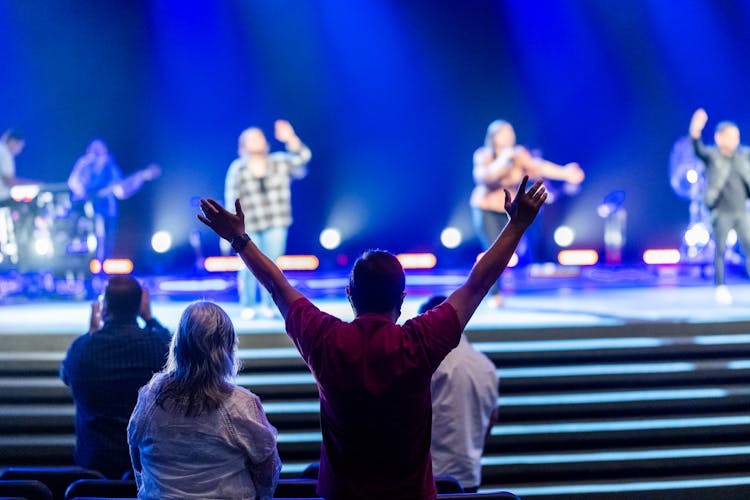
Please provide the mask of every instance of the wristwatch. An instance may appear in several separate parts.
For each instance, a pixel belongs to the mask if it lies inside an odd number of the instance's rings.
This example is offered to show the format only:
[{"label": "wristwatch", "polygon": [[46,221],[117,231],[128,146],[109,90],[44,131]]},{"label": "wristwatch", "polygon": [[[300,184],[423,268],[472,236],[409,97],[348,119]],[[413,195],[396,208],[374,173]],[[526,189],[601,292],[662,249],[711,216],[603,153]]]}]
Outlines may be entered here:
[{"label": "wristwatch", "polygon": [[250,237],[245,233],[241,234],[243,235],[236,236],[231,240],[230,244],[232,248],[236,253],[240,253],[244,248],[250,240]]}]

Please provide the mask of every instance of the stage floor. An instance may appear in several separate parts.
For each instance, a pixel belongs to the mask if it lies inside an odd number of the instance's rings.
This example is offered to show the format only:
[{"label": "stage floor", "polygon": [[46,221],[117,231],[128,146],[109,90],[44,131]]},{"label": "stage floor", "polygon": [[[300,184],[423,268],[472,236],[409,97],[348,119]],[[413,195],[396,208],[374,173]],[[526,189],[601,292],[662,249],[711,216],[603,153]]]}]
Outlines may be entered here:
[{"label": "stage floor", "polygon": [[[729,285],[735,301],[731,306],[721,306],[714,302],[714,287],[709,285],[671,286],[632,286],[593,288],[570,288],[544,289],[512,293],[505,296],[505,306],[500,309],[491,309],[486,301],[481,305],[469,325],[468,330],[614,326],[648,322],[687,323],[708,323],[750,321],[750,283]],[[82,332],[88,326],[89,304],[86,300],[40,298],[34,300],[16,301],[0,305],[0,334],[44,334],[57,333],[69,335]],[[285,330],[281,318],[242,320],[237,302],[225,300],[216,300],[231,316],[239,333],[280,333]],[[180,314],[188,303],[201,296],[177,299],[155,296],[152,305],[154,315],[166,326],[172,329],[176,327]],[[312,299],[321,308],[344,319],[352,319],[352,311],[345,298],[341,295],[334,297],[321,297]],[[422,291],[407,295],[400,322],[417,314],[418,306],[430,295]]]}]

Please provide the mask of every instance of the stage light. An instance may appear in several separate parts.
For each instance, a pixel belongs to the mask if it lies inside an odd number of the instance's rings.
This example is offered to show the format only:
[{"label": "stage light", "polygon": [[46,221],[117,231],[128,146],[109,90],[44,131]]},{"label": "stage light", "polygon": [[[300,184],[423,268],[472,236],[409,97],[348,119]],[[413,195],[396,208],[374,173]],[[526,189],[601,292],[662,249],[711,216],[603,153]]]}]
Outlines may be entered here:
[{"label": "stage light", "polygon": [[52,256],[54,248],[51,239],[48,237],[41,237],[34,240],[34,249],[37,255],[42,256]]},{"label": "stage light", "polygon": [[332,250],[338,247],[341,243],[341,234],[339,230],[334,228],[326,228],[321,232],[319,237],[320,243],[325,249]]},{"label": "stage light", "polygon": [[133,262],[129,259],[106,259],[103,263],[102,268],[106,274],[115,274],[119,275],[130,274],[133,269]]},{"label": "stage light", "polygon": [[690,168],[686,173],[686,180],[687,180],[689,184],[693,184],[697,183],[699,178],[699,174],[697,170]]},{"label": "stage light", "polygon": [[90,262],[90,270],[92,274],[97,274],[101,273],[102,269],[102,263],[97,259],[92,259]]},{"label": "stage light", "polygon": [[574,242],[575,238],[575,231],[571,228],[567,226],[559,226],[555,231],[553,236],[555,243],[559,246],[564,248],[570,246]]},{"label": "stage light", "polygon": [[737,243],[738,237],[736,230],[732,229],[728,232],[727,236],[727,240],[726,242],[727,246],[731,247],[735,245]]},{"label": "stage light", "polygon": [[689,247],[704,246],[708,244],[710,240],[710,234],[706,227],[703,223],[697,223],[688,228],[684,235],[684,241]]},{"label": "stage light", "polygon": [[558,261],[561,265],[568,266],[582,266],[593,265],[598,262],[598,254],[595,250],[589,249],[583,249],[579,250],[564,250],[558,253]]},{"label": "stage light", "polygon": [[643,261],[647,264],[675,264],[680,262],[680,253],[678,249],[647,249],[643,255]]},{"label": "stage light", "polygon": [[276,263],[281,270],[313,270],[317,269],[319,265],[319,261],[317,257],[313,255],[283,255],[276,259]]},{"label": "stage light", "polygon": [[[507,265],[508,268],[512,268],[517,266],[519,262],[519,258],[518,253],[514,252],[511,257]],[[475,261],[476,262],[477,262],[483,257],[486,252],[481,252],[477,257]]]},{"label": "stage light", "polygon": [[15,185],[10,188],[10,196],[14,201],[19,202],[29,202],[33,200],[38,194],[40,190],[40,186],[35,184],[26,184],[22,185]]},{"label": "stage light", "polygon": [[442,231],[440,236],[441,242],[446,248],[453,249],[458,247],[462,242],[462,234],[457,228],[453,227],[447,227]]},{"label": "stage light", "polygon": [[243,267],[244,265],[240,258],[235,256],[215,256],[211,257],[207,257],[204,262],[204,267],[207,272],[222,272],[237,271]]},{"label": "stage light", "polygon": [[437,261],[435,255],[431,253],[404,253],[396,255],[396,256],[404,269],[431,269],[435,267]]},{"label": "stage light", "polygon": [[151,245],[154,251],[158,253],[164,253],[170,250],[172,243],[172,238],[169,232],[161,230],[154,233],[151,239]]},{"label": "stage light", "polygon": [[89,252],[94,252],[96,249],[98,245],[98,241],[96,235],[92,234],[89,234],[86,240],[87,248]]}]

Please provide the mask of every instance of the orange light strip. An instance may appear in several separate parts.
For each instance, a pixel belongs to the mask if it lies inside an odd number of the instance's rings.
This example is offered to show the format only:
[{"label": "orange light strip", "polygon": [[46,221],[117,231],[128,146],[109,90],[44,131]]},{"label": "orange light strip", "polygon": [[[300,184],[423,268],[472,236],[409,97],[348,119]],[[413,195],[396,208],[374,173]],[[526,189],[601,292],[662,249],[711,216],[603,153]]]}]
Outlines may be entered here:
[{"label": "orange light strip", "polygon": [[129,259],[106,259],[103,264],[102,268],[106,274],[130,274],[133,270],[133,262]]},{"label": "orange light strip", "polygon": [[[275,261],[281,270],[316,270],[319,266],[319,259],[313,255],[282,255]],[[243,268],[244,264],[240,258],[236,256],[215,256],[204,259],[204,267],[207,272],[224,272],[237,271]]]},{"label": "orange light strip", "polygon": [[404,253],[396,255],[396,256],[404,269],[430,269],[434,268],[437,262],[436,256],[431,253]]},{"label": "orange light strip", "polygon": [[597,263],[599,258],[598,254],[595,250],[589,249],[581,249],[579,250],[564,250],[558,253],[558,261],[561,265],[570,266],[582,266],[593,265]]},{"label": "orange light strip", "polygon": [[243,267],[244,265],[239,257],[235,256],[214,256],[208,257],[204,260],[204,267],[207,272],[220,272],[237,271]]},{"label": "orange light strip", "polygon": [[101,273],[102,269],[102,263],[97,259],[92,259],[90,262],[90,270],[92,274],[97,274]]},{"label": "orange light strip", "polygon": [[276,264],[283,270],[314,270],[318,268],[319,264],[319,259],[313,255],[283,255],[276,259]]},{"label": "orange light strip", "polygon": [[678,249],[648,249],[643,254],[643,261],[647,264],[675,264],[680,262],[680,253]]}]

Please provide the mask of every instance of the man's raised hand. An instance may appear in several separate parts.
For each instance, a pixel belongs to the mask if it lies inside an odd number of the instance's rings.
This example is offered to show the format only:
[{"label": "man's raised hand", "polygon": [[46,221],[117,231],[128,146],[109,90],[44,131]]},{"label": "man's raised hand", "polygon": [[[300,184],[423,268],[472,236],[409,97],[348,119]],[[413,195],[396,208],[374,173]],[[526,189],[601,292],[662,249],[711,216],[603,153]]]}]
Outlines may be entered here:
[{"label": "man's raised hand", "polygon": [[691,119],[690,127],[689,128],[690,136],[694,138],[700,138],[702,132],[707,122],[708,118],[706,111],[702,108],[698,108],[694,113]]},{"label": "man's raised hand", "polygon": [[198,219],[213,230],[222,238],[229,241],[245,232],[244,221],[244,215],[238,198],[235,202],[235,209],[237,213],[233,214],[220,205],[216,200],[210,199],[200,199],[200,206],[202,213],[197,214]]},{"label": "man's raised hand", "polygon": [[547,193],[541,179],[537,180],[527,193],[526,188],[528,180],[528,175],[525,175],[519,186],[518,192],[515,198],[511,200],[511,196],[507,189],[505,191],[505,206],[506,212],[510,218],[511,222],[521,224],[524,228],[529,226],[533,221],[547,198]]}]

